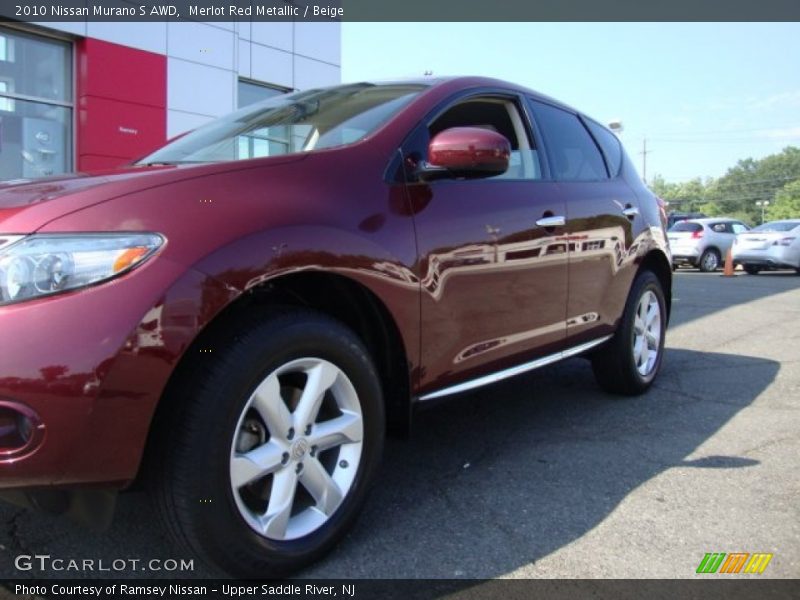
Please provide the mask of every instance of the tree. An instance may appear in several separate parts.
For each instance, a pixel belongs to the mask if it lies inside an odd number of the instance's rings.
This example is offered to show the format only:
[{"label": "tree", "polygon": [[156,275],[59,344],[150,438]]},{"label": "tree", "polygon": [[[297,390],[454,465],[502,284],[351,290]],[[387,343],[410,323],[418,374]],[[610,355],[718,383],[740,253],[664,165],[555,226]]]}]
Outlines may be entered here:
[{"label": "tree", "polygon": [[756,201],[770,201],[767,216],[773,219],[775,215],[800,216],[796,202],[798,191],[792,184],[800,179],[800,148],[790,146],[777,153],[758,160],[751,158],[740,160],[720,178],[703,181],[698,178],[682,183],[666,182],[662,176],[656,175],[650,184],[654,192],[669,203],[671,211],[699,211],[710,216],[729,216],[751,223],[759,223],[761,219],[761,210]]},{"label": "tree", "polygon": [[760,222],[760,208],[756,205],[757,201],[772,201],[777,191],[789,182],[800,178],[800,147],[787,147],[782,152],[757,160],[750,158],[741,160],[723,176],[715,181],[708,189],[708,200],[718,205],[726,215],[746,214],[751,222]]},{"label": "tree", "polygon": [[690,211],[698,210],[700,206],[705,203],[706,193],[706,186],[700,178],[696,178],[689,181],[677,183],[668,183],[659,175],[654,176],[650,186],[654,193],[669,203],[671,210]]},{"label": "tree", "polygon": [[698,208],[699,212],[711,217],[716,216],[721,216],[725,214],[725,212],[721,206],[715,202],[708,202],[701,204]]},{"label": "tree", "polygon": [[652,179],[649,186],[655,194],[663,199],[667,199],[673,196],[673,192],[676,184],[667,183],[660,174],[656,174]]},{"label": "tree", "polygon": [[800,179],[785,184],[780,190],[776,192],[774,199],[767,208],[767,216],[769,220],[785,219],[790,218],[800,218]]},{"label": "tree", "polygon": [[705,203],[706,199],[706,191],[705,186],[700,178],[696,178],[679,184],[676,191],[678,198],[682,203],[681,208],[691,212],[696,210],[700,205]]}]

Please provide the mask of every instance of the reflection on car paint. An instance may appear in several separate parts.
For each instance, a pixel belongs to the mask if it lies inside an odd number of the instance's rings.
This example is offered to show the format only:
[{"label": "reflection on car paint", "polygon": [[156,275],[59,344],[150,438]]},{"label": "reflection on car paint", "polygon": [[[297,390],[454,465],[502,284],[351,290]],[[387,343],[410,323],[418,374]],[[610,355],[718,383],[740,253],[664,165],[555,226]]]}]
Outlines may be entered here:
[{"label": "reflection on car paint", "polygon": [[568,261],[607,258],[611,272],[617,272],[626,256],[630,256],[629,249],[624,248],[624,233],[622,227],[616,226],[568,235],[551,235],[519,242],[503,242],[498,240],[491,243],[472,244],[444,252],[434,252],[429,255],[425,274],[421,279],[423,288],[435,298],[441,297],[448,279],[460,275],[467,275],[488,269],[495,270],[511,269],[562,261],[566,255]]},{"label": "reflection on car paint", "polygon": [[496,349],[509,345],[526,341],[561,330],[593,323],[597,321],[599,317],[598,313],[592,312],[570,318],[563,322],[554,323],[547,326],[495,339],[480,342],[470,346],[458,353],[454,359],[454,363],[459,363],[471,358],[479,356]]}]

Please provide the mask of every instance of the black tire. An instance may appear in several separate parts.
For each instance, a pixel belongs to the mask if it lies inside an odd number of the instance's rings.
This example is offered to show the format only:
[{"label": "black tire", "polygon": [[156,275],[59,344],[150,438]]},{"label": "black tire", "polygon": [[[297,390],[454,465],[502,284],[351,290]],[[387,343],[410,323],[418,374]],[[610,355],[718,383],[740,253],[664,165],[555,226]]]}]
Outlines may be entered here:
[{"label": "black tire", "polygon": [[749,264],[745,264],[744,263],[743,268],[747,274],[752,275],[757,275],[760,271],[761,270],[759,266]]},{"label": "black tire", "polygon": [[[178,395],[164,400],[178,403],[172,413],[168,434],[162,436],[160,463],[153,492],[163,523],[174,539],[205,562],[239,578],[281,577],[320,559],[348,530],[360,511],[379,464],[384,442],[385,420],[381,384],[372,361],[360,339],[344,325],[319,313],[302,310],[289,310],[237,328],[212,348],[210,354],[200,354],[190,376],[183,378]],[[348,380],[360,406],[363,428],[361,452],[355,474],[340,503],[317,529],[294,539],[272,539],[255,531],[236,504],[242,501],[231,485],[233,447],[245,431],[244,416],[254,390],[282,367],[307,356],[332,364]],[[331,469],[353,467],[334,454]],[[299,455],[310,464],[316,450]],[[286,394],[281,380],[278,398]],[[267,442],[273,440],[270,431],[266,431]],[[322,453],[315,459],[322,463]]]},{"label": "black tire", "polygon": [[672,265],[672,270],[673,272],[677,271],[678,267],[678,265],[674,263]]},{"label": "black tire", "polygon": [[698,267],[701,272],[713,272],[718,269],[721,261],[720,253],[716,249],[710,248],[704,251],[697,264]]},{"label": "black tire", "polygon": [[[625,309],[617,330],[612,339],[591,355],[592,368],[597,382],[607,392],[629,396],[643,394],[654,381],[659,371],[663,358],[666,322],[665,298],[660,281],[654,273],[645,269],[637,275],[627,299]],[[634,326],[640,301],[648,293],[653,293],[658,305],[660,317],[658,326],[659,338],[657,345],[657,353],[651,368],[644,374],[639,371],[634,353]]]}]

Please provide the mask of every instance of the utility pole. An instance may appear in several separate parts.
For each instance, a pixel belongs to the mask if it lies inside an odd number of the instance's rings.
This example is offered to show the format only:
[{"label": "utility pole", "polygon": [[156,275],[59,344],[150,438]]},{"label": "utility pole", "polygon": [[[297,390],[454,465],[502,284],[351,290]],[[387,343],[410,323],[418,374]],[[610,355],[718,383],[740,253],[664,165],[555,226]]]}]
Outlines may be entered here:
[{"label": "utility pole", "polygon": [[642,155],[642,169],[643,179],[645,183],[647,182],[646,169],[647,158],[647,154],[651,153],[652,150],[647,151],[647,141],[646,136],[643,140],[643,148],[641,152],[638,153]]}]

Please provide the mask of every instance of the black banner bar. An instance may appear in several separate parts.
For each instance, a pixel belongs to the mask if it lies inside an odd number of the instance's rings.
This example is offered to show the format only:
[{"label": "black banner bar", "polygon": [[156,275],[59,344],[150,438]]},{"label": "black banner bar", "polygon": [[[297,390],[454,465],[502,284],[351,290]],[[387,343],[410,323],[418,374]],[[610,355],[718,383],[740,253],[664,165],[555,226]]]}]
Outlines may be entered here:
[{"label": "black banner bar", "polygon": [[119,21],[136,22],[174,22],[186,20],[211,21],[290,21],[421,22],[592,21],[596,22],[675,21],[800,21],[800,3],[796,0],[726,0],[679,0],[657,1],[635,0],[444,0],[162,0],[3,0],[0,4],[0,21],[45,22]]},{"label": "black banner bar", "polygon": [[757,576],[731,576],[724,578],[711,577],[686,580],[419,580],[295,580],[276,582],[209,580],[6,580],[0,584],[0,598],[56,598],[64,600],[99,598],[106,600],[140,600],[153,598],[219,600],[241,599],[342,600],[408,600],[442,598],[457,600],[481,600],[485,599],[522,600],[536,599],[571,600],[589,599],[596,600],[675,600],[785,600],[796,598],[797,580],[764,580]]}]

